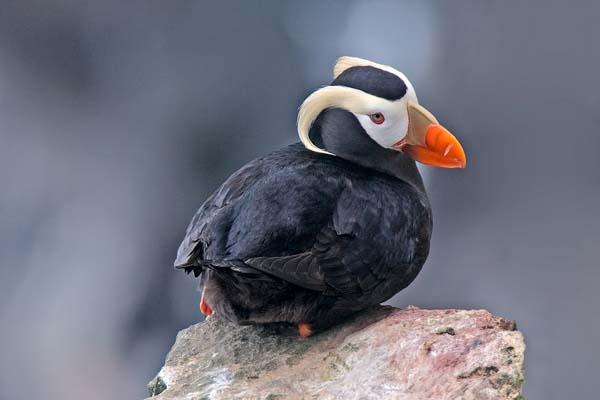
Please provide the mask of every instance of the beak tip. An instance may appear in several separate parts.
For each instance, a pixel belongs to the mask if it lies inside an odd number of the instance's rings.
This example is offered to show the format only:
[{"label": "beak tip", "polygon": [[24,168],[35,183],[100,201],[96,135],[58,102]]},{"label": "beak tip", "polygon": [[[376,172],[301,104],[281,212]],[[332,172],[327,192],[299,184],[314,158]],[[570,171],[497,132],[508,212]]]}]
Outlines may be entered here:
[{"label": "beak tip", "polygon": [[462,154],[461,155],[461,156],[457,158],[457,168],[463,169],[466,168],[467,164],[467,159],[463,149],[462,150],[462,146],[460,149]]}]

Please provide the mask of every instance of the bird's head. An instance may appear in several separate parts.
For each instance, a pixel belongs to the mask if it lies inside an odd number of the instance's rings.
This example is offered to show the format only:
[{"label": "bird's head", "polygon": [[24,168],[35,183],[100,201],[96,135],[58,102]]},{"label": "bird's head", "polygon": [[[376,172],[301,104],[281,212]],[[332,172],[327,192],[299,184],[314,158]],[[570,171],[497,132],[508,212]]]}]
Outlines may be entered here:
[{"label": "bird's head", "polygon": [[353,159],[376,156],[382,148],[387,152],[400,152],[421,163],[446,168],[464,168],[466,164],[466,156],[460,143],[450,132],[441,125],[431,113],[419,104],[413,87],[404,74],[391,67],[354,57],[340,57],[334,68],[334,79],[330,86],[323,87],[314,92],[303,102],[298,115],[298,132],[303,143],[308,150]]}]

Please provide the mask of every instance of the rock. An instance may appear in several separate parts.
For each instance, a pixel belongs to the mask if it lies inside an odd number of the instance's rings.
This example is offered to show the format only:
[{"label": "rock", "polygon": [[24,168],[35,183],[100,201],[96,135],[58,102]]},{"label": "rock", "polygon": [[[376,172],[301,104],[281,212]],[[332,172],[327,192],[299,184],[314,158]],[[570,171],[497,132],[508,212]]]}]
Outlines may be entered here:
[{"label": "rock", "polygon": [[181,331],[160,372],[149,385],[153,400],[182,399],[483,399],[522,399],[521,390],[524,379],[524,341],[514,322],[497,317],[484,310],[427,310],[410,307],[403,309],[380,306],[361,313],[340,326],[306,339],[300,338],[293,327],[278,325],[240,327],[224,322],[215,316]]}]

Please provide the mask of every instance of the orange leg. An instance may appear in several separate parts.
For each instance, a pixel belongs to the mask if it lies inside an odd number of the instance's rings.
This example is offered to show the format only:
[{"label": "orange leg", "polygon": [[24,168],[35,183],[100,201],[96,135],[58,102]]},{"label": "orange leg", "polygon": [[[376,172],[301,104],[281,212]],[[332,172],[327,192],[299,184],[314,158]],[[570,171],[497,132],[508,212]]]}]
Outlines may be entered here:
[{"label": "orange leg", "polygon": [[311,325],[307,323],[299,323],[298,326],[299,333],[301,337],[306,338],[312,335],[313,333],[313,329]]},{"label": "orange leg", "polygon": [[209,316],[213,314],[213,311],[206,302],[205,300],[204,291],[203,291],[199,307],[202,314]]}]

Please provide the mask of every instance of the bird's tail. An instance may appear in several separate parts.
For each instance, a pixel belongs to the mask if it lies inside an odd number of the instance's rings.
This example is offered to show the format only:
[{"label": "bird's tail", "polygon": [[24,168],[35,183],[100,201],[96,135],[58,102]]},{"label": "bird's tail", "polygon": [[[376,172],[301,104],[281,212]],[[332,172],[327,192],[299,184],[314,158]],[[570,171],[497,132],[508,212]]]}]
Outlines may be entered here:
[{"label": "bird's tail", "polygon": [[240,260],[195,260],[194,262],[175,266],[176,269],[183,269],[187,274],[193,272],[195,277],[197,277],[207,268],[217,271],[225,269],[243,274],[254,275],[260,272],[256,269],[246,264]]}]

